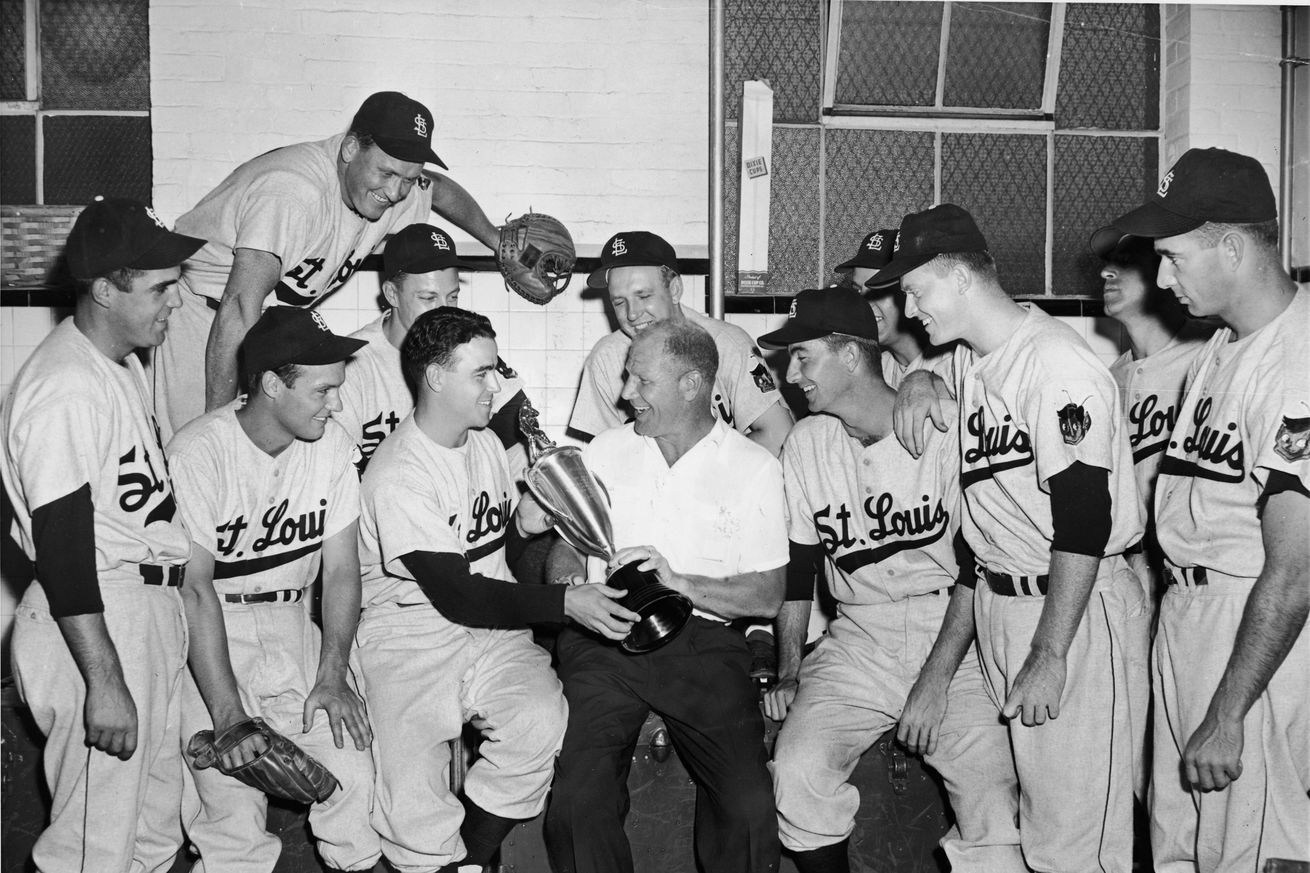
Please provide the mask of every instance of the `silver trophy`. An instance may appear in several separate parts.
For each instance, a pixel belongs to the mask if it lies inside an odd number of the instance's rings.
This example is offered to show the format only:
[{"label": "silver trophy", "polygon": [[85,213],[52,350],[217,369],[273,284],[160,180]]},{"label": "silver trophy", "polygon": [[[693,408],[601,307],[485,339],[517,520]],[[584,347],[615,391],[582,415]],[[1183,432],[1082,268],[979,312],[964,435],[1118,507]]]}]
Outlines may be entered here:
[{"label": "silver trophy", "polygon": [[[519,426],[528,442],[529,467],[525,475],[526,483],[535,497],[555,519],[555,528],[568,543],[583,553],[601,557],[610,566],[618,550],[614,542],[608,494],[583,463],[580,450],[573,446],[557,446],[541,431],[537,410],[525,399],[519,414]],[[682,629],[693,611],[690,599],[660,583],[654,571],[639,571],[637,561],[610,571],[607,585],[627,592],[618,602],[641,616],[620,644],[631,653],[649,652],[666,643]]]}]

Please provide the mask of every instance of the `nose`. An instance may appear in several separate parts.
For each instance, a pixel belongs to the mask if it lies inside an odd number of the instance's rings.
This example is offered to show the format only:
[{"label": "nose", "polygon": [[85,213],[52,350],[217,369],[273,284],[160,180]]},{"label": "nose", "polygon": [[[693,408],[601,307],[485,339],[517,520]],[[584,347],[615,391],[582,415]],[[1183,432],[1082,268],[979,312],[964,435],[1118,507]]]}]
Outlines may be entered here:
[{"label": "nose", "polygon": [[914,317],[918,314],[919,310],[914,297],[907,294],[905,297],[904,313],[907,318]]},{"label": "nose", "polygon": [[1171,261],[1166,257],[1161,259],[1157,274],[1157,279],[1156,284],[1161,288],[1166,289],[1170,288],[1176,284],[1176,275]]},{"label": "nose", "polygon": [[404,198],[403,190],[405,182],[401,177],[392,177],[385,188],[385,192],[387,197],[395,203]]},{"label": "nose", "polygon": [[494,369],[488,372],[488,389],[493,394],[499,393],[503,386],[499,374]]},{"label": "nose", "polygon": [[1100,271],[1100,277],[1107,280],[1113,278],[1116,274],[1116,270],[1112,264],[1105,264]]},{"label": "nose", "polygon": [[635,380],[629,376],[624,379],[623,387],[621,393],[621,398],[630,401],[636,397],[637,393],[635,387]]},{"label": "nose", "polygon": [[790,357],[785,375],[786,381],[790,384],[797,384],[800,379],[800,367],[798,361],[795,357]]},{"label": "nose", "polygon": [[169,287],[166,298],[166,305],[171,309],[175,309],[180,308],[182,304],[182,300],[179,286],[174,284]]},{"label": "nose", "polygon": [[340,399],[338,390],[334,389],[328,392],[327,397],[326,408],[333,414],[342,411],[343,405]]}]

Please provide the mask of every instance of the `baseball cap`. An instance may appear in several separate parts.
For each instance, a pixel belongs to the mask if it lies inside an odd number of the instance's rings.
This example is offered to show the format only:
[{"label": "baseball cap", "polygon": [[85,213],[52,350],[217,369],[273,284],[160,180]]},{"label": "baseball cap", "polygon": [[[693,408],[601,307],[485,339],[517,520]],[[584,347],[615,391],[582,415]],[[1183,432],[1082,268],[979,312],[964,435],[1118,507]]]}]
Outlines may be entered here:
[{"label": "baseball cap", "polygon": [[1094,252],[1111,247],[1119,240],[1113,234],[1156,238],[1169,237],[1187,233],[1209,222],[1242,224],[1269,221],[1277,218],[1277,207],[1271,185],[1263,166],[1255,158],[1218,148],[1188,150],[1162,178],[1155,192],[1146,203],[1114,220],[1110,226],[1096,231],[1089,242]]},{"label": "baseball cap", "polygon": [[71,274],[77,279],[90,280],[124,268],[143,270],[162,269],[180,264],[206,244],[205,240],[171,232],[150,208],[135,200],[97,196],[78,216],[66,242],[66,257]]},{"label": "baseball cap", "polygon": [[416,223],[404,228],[389,238],[382,253],[383,266],[382,279],[387,280],[402,272],[410,274],[421,274],[453,267],[459,268],[468,266],[457,258],[455,243],[445,231],[430,224]]},{"label": "baseball cap", "polygon": [[906,215],[899,227],[890,262],[867,282],[866,286],[872,288],[893,284],[907,273],[927,263],[941,254],[965,252],[988,252],[987,243],[970,214],[958,205],[945,203],[921,212]]},{"label": "baseball cap", "polygon": [[240,346],[243,375],[272,370],[289,364],[320,365],[336,363],[344,360],[367,344],[367,341],[333,334],[319,312],[291,306],[273,306],[263,312],[256,324],[249,329]]},{"label": "baseball cap", "polygon": [[877,322],[869,305],[858,291],[848,286],[834,286],[824,289],[808,289],[800,291],[793,299],[788,314],[788,320],[781,328],[758,338],[760,345],[771,348],[778,348],[823,337],[835,333],[854,336],[876,341],[878,334]]},{"label": "baseball cap", "polygon": [[629,231],[615,234],[603,246],[599,260],[600,266],[589,274],[587,285],[592,288],[606,288],[608,284],[608,273],[612,268],[638,266],[663,266],[677,272],[678,266],[674,248],[660,236],[646,231]]},{"label": "baseball cap", "polygon": [[833,271],[839,273],[851,272],[856,268],[882,269],[891,259],[897,233],[896,229],[882,229],[869,234],[864,237],[856,254],[850,259],[834,267]]},{"label": "baseball cap", "polygon": [[351,131],[370,135],[381,150],[397,160],[418,163],[433,163],[444,169],[449,169],[431,148],[431,137],[434,125],[432,114],[424,105],[395,90],[375,93],[366,98],[351,123]]}]

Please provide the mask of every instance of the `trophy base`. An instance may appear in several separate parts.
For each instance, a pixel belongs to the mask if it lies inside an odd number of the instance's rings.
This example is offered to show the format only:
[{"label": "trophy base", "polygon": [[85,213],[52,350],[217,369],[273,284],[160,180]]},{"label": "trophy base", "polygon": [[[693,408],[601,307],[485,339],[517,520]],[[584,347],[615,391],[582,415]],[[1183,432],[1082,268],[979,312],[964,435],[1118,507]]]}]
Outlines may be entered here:
[{"label": "trophy base", "polygon": [[638,561],[616,569],[607,579],[607,585],[628,592],[618,601],[621,605],[641,616],[620,644],[625,651],[636,654],[650,652],[664,645],[680,632],[692,615],[692,605],[689,599],[659,582],[655,572],[637,570]]}]

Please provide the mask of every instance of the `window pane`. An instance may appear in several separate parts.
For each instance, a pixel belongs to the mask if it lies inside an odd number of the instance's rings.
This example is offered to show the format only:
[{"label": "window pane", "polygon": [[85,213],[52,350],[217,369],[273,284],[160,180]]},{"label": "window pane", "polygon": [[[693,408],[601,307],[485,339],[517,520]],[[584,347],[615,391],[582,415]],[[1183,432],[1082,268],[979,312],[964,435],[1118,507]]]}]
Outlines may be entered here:
[{"label": "window pane", "polygon": [[942,138],[942,200],[960,205],[971,213],[989,244],[989,248],[996,260],[1002,285],[1012,295],[1040,295],[1045,293],[1046,136],[1029,135],[944,134]]},{"label": "window pane", "polygon": [[1050,21],[1050,5],[1038,3],[1011,3],[993,4],[955,3],[952,10],[943,101],[947,107],[1039,109],[1041,105]]},{"label": "window pane", "polygon": [[817,122],[821,97],[819,83],[823,63],[820,49],[822,22],[820,4],[814,0],[727,0],[725,8],[725,114],[730,120],[739,118],[743,81],[767,79],[774,92],[774,120],[778,122]]},{"label": "window pane", "polygon": [[152,194],[152,155],[150,118],[136,117],[51,116],[44,119],[45,166],[44,179],[46,204],[85,205],[96,195],[127,197],[150,203]]},{"label": "window pane", "polygon": [[847,0],[843,4],[835,99],[836,103],[866,105],[934,106],[943,7],[940,2],[873,2],[866,0]]},{"label": "window pane", "polygon": [[149,85],[148,0],[59,0],[41,3],[41,49],[42,105],[48,109],[145,110],[150,108]]},{"label": "window pane", "polygon": [[[821,273],[818,263],[820,218],[819,209],[819,150],[820,132],[818,128],[775,128],[773,132],[770,199],[769,276],[765,289],[769,294],[792,294],[801,289],[813,287],[819,282]],[[726,154],[724,227],[725,294],[737,293],[737,262],[739,241],[740,173],[740,136],[736,127],[730,127],[725,145]]]},{"label": "window pane", "polygon": [[825,142],[826,183],[823,268],[826,278],[833,266],[851,258],[864,235],[880,228],[897,227],[904,214],[925,209],[933,202],[934,134],[927,132],[852,130],[829,130]]},{"label": "window pane", "polygon": [[27,100],[26,89],[25,8],[24,0],[0,0],[0,100]]},{"label": "window pane", "polygon": [[1067,5],[1055,119],[1058,127],[1153,130],[1159,127],[1160,28],[1158,4],[1077,4]]},{"label": "window pane", "polygon": [[1158,142],[1155,138],[1056,136],[1053,195],[1053,294],[1100,296],[1101,284],[1098,274],[1101,262],[1087,247],[1091,233],[1125,212],[1141,204],[1154,190],[1158,173]]},{"label": "window pane", "polygon": [[6,116],[0,116],[0,151],[3,155],[0,165],[0,202],[7,204],[36,204],[35,165],[35,120],[33,116]]}]

